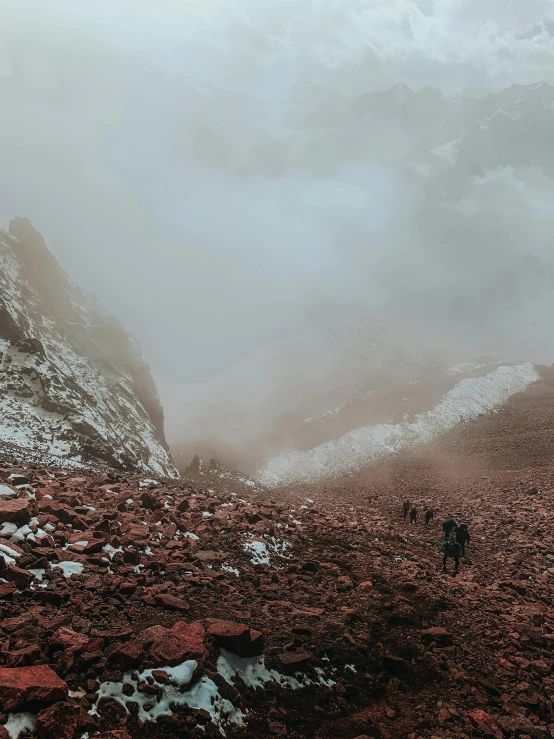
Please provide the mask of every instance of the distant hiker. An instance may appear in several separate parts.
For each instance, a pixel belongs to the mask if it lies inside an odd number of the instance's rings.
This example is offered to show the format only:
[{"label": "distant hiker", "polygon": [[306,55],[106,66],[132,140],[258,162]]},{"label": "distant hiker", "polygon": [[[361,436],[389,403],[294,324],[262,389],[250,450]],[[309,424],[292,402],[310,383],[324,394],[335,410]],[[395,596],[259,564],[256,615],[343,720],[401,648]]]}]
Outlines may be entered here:
[{"label": "distant hiker", "polygon": [[410,509],[411,504],[409,500],[405,500],[403,504],[403,515],[405,519]]},{"label": "distant hiker", "polygon": [[453,538],[448,538],[442,541],[443,559],[443,573],[446,573],[446,564],[448,559],[453,559],[455,564],[454,572],[455,576],[459,570],[460,555],[462,549],[460,544]]},{"label": "distant hiker", "polygon": [[467,524],[461,524],[457,529],[455,534],[457,542],[461,547],[462,556],[465,556],[465,547],[470,541],[470,536]]},{"label": "distant hiker", "polygon": [[415,506],[411,509],[410,514],[410,524],[416,524],[417,522],[417,518],[418,512],[416,507]]},{"label": "distant hiker", "polygon": [[451,517],[450,519],[443,523],[442,528],[443,528],[444,538],[446,541],[450,536],[451,532],[456,530],[457,524],[455,520]]},{"label": "distant hiker", "polygon": [[425,525],[428,525],[430,521],[434,518],[434,512],[432,509],[428,509],[425,514]]}]

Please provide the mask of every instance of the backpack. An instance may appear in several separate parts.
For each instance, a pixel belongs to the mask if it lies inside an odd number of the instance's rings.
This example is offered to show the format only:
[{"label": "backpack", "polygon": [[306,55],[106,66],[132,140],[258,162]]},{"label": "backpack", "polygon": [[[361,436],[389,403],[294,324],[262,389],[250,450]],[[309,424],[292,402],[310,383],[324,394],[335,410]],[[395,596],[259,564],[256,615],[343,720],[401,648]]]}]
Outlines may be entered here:
[{"label": "backpack", "polygon": [[458,555],[458,545],[456,541],[450,540],[446,542],[445,551],[446,555],[451,558],[456,558]]}]

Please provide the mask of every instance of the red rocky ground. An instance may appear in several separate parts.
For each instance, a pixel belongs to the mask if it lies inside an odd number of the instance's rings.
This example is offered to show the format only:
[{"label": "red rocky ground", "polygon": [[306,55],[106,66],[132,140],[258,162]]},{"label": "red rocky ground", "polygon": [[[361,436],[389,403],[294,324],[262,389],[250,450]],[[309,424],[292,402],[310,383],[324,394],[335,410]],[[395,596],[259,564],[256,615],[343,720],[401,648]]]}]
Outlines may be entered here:
[{"label": "red rocky ground", "polygon": [[[390,464],[380,477],[368,474],[312,489],[259,493],[243,484],[234,496],[232,479],[204,491],[174,483],[139,486],[140,478],[93,478],[29,468],[0,467],[0,485],[20,485],[0,498],[1,531],[0,552],[6,558],[0,577],[0,725],[24,709],[39,716],[34,736],[44,739],[127,739],[200,736],[257,737],[277,736],[352,739],[356,737],[549,737],[554,729],[552,650],[554,642],[554,535],[551,527],[554,468],[451,474],[422,460]],[[100,683],[120,680],[125,671],[155,670],[141,681],[135,694],[147,695],[152,713],[171,679],[170,667],[186,660],[197,662],[190,686],[211,678],[222,696],[244,712],[244,726],[214,725],[208,712],[181,705],[155,722],[138,721],[138,707],[101,700],[94,715]],[[236,676],[229,685],[216,667],[221,648],[247,659],[263,654],[266,666],[286,675],[299,671],[314,683],[295,690],[270,681],[255,690]],[[458,578],[440,573],[440,521],[450,513],[471,522],[472,544]],[[430,527],[406,524],[399,507],[404,496],[438,511]],[[253,564],[244,546],[246,539],[269,545],[269,564]],[[62,562],[82,564],[82,573],[64,577]],[[44,570],[42,583],[30,570]]]}]

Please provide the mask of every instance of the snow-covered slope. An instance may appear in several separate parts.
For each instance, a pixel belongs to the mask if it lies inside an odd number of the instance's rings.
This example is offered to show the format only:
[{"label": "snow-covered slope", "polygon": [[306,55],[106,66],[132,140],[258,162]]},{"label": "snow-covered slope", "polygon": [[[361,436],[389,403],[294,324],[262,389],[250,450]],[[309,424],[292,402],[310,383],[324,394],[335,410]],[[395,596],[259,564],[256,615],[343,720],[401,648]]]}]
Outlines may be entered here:
[{"label": "snow-covered slope", "polygon": [[141,361],[139,348],[117,320],[106,314],[93,297],[80,290],[67,276],[47,248],[41,236],[27,220],[18,218],[11,222],[9,230],[0,232],[0,445],[18,458],[73,467],[106,465],[110,467],[174,477],[178,474],[166,446],[163,428],[163,413],[148,366]]},{"label": "snow-covered slope", "polygon": [[506,403],[511,396],[526,389],[531,384],[539,380],[539,375],[532,364],[525,363],[514,366],[500,366],[483,376],[465,378],[457,383],[433,409],[417,414],[413,420],[394,424],[378,424],[357,428],[343,436],[320,445],[310,450],[290,453],[276,458],[257,474],[260,483],[270,486],[306,482],[315,482],[354,471],[378,459],[414,446],[427,443],[460,423],[490,412]]}]

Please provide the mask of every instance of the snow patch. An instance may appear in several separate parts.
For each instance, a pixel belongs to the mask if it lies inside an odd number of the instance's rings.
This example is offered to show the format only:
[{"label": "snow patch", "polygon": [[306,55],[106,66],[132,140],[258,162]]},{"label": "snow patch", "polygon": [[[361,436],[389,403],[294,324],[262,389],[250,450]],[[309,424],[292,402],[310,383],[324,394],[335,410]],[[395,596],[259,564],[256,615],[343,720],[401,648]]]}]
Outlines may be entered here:
[{"label": "snow patch", "polygon": [[8,733],[11,739],[17,739],[25,731],[35,732],[37,725],[37,716],[31,713],[23,712],[22,713],[8,714],[8,720],[4,727]]},{"label": "snow patch", "polygon": [[[205,676],[188,690],[181,693],[182,688],[189,685],[198,666],[196,661],[190,660],[174,667],[166,667],[158,668],[169,675],[170,683],[164,685],[157,683],[162,693],[160,698],[136,691],[138,684],[145,682],[149,678],[154,678],[152,668],[139,673],[132,671],[124,673],[122,682],[106,682],[101,684],[97,694],[97,700],[90,713],[98,716],[98,705],[102,699],[110,699],[120,704],[128,711],[127,703],[138,703],[138,718],[143,721],[154,721],[161,716],[172,715],[172,705],[186,705],[193,709],[206,711],[210,716],[213,723],[217,725],[224,736],[224,724],[243,725],[243,715],[240,709],[236,709],[231,702],[221,697],[217,687],[213,681]],[[134,692],[130,697],[122,691],[125,685],[132,687]],[[130,692],[126,687],[126,692]]]},{"label": "snow patch", "polygon": [[74,575],[81,575],[85,566],[81,562],[65,561],[54,564],[50,564],[52,569],[56,568],[60,568],[63,573],[65,578],[69,578]]}]

